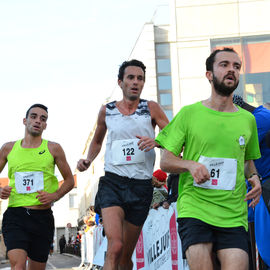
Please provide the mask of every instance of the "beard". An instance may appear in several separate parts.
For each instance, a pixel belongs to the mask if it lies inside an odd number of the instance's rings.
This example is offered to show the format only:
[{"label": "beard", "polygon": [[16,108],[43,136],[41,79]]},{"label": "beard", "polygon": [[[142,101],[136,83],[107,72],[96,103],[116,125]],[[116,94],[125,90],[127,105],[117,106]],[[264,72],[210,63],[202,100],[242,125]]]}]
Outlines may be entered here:
[{"label": "beard", "polygon": [[226,86],[223,78],[223,81],[219,82],[217,78],[213,73],[213,83],[216,93],[222,96],[223,96],[227,97],[231,95],[237,87],[239,83],[239,79],[237,82],[236,79],[234,85],[230,86]]}]

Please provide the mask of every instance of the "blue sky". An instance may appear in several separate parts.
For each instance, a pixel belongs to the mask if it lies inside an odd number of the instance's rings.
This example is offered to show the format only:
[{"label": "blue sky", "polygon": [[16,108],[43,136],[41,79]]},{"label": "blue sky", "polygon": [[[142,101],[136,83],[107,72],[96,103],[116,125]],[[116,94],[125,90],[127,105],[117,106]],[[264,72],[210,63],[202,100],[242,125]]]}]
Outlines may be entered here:
[{"label": "blue sky", "polygon": [[[97,1],[85,0],[0,0],[0,124],[1,128],[0,137],[0,145],[23,137],[24,131],[22,120],[28,107],[35,103],[42,103],[49,107],[48,127],[43,137],[59,143],[63,146],[72,169],[74,171],[77,161],[80,157],[89,133],[95,122],[99,108],[115,87],[116,83],[118,67],[128,57],[144,23],[150,21],[157,6],[166,5],[168,0],[103,0]],[[5,169],[0,176],[5,177],[7,173]]]}]

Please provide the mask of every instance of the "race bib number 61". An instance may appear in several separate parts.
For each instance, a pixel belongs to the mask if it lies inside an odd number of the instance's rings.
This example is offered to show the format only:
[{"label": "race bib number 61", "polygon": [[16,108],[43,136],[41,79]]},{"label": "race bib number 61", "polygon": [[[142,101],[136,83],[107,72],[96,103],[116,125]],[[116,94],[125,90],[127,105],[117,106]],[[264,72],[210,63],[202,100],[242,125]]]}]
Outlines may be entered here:
[{"label": "race bib number 61", "polygon": [[193,185],[199,187],[209,189],[232,190],[236,189],[235,188],[237,173],[237,161],[236,159],[228,158],[214,158],[202,156],[201,155],[198,162],[204,165],[207,169],[210,175],[210,180],[209,180],[202,184],[197,184],[194,179]]}]

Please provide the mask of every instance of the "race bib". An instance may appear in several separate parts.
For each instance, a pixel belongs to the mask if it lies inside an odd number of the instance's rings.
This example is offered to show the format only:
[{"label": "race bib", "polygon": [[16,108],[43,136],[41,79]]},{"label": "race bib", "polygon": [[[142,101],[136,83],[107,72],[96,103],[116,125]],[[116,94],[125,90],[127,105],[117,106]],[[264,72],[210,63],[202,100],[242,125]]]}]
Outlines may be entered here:
[{"label": "race bib", "polygon": [[137,143],[138,143],[139,139],[128,139],[126,140],[116,140],[112,142],[111,152],[112,154],[112,164],[115,165],[122,165],[140,163],[145,162],[145,152],[140,150]]},{"label": "race bib", "polygon": [[236,189],[235,188],[237,172],[237,161],[236,159],[226,158],[213,158],[201,156],[200,157],[198,162],[204,165],[207,169],[210,175],[210,180],[209,180],[202,184],[197,184],[194,179],[193,185],[199,187],[207,189],[231,190],[232,190]]},{"label": "race bib", "polygon": [[37,171],[33,171],[35,172],[15,172],[15,183],[16,191],[21,194],[25,194],[37,192],[39,190],[43,190],[44,188],[44,183],[43,172]]}]

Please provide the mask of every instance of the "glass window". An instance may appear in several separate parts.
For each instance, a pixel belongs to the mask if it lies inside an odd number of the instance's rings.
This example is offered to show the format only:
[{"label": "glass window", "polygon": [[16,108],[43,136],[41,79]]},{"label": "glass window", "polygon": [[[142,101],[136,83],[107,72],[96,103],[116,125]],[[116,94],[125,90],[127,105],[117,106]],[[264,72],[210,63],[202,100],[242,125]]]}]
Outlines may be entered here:
[{"label": "glass window", "polygon": [[171,80],[171,76],[158,76],[158,86],[159,90],[170,90],[172,89]]},{"label": "glass window", "polygon": [[157,59],[157,73],[170,73],[171,71],[171,66],[170,59]]},{"label": "glass window", "polygon": [[69,194],[69,208],[77,208],[76,201],[77,203],[77,195],[75,194]]},{"label": "glass window", "polygon": [[270,35],[264,35],[262,36],[254,36],[244,37],[232,39],[231,38],[225,39],[220,39],[211,41],[211,45],[212,49],[219,49],[225,46],[234,48],[239,55],[242,60],[242,66],[240,80],[238,88],[236,89],[236,93],[242,96],[245,101],[251,105],[256,107],[264,103],[270,102]]},{"label": "glass window", "polygon": [[163,93],[165,94],[160,94],[160,105],[163,106],[167,106],[172,105],[172,97],[171,93]]},{"label": "glass window", "polygon": [[161,44],[156,44],[156,54],[157,58],[159,57],[170,56],[170,50],[169,43],[159,43]]},{"label": "glass window", "polygon": [[170,122],[173,118],[173,114],[172,110],[164,110],[164,111],[166,115]]}]

